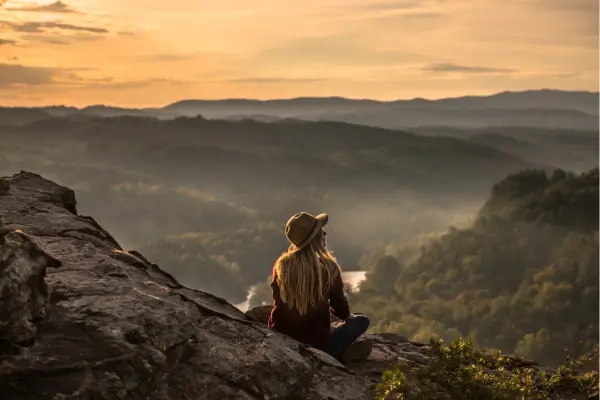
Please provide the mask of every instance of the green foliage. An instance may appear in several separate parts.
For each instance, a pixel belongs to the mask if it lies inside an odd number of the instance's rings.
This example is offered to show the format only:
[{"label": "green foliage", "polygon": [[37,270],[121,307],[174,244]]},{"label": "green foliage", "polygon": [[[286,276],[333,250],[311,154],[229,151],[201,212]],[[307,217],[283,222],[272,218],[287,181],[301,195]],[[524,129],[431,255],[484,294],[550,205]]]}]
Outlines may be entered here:
[{"label": "green foliage", "polygon": [[175,265],[177,269],[177,277],[183,283],[225,298],[235,303],[243,301],[246,297],[249,286],[257,282],[263,282],[270,273],[274,261],[287,244],[281,228],[273,223],[258,225],[254,227],[216,233],[200,232],[171,235],[165,240],[159,240],[141,251],[159,265]]},{"label": "green foliage", "polygon": [[545,400],[558,398],[565,399],[581,398],[598,390],[598,350],[574,359],[567,357],[563,365],[553,370],[549,370],[523,362],[517,358],[503,356],[498,352],[494,354],[485,353],[475,347],[471,339],[457,338],[444,348],[441,340],[431,340],[431,346],[428,351],[429,363],[415,368],[400,363],[392,370],[385,372],[377,389],[377,400]]},{"label": "green foliage", "polygon": [[557,224],[586,229],[597,229],[599,214],[598,200],[599,196],[598,186],[599,170],[595,169],[577,176],[558,169],[549,178],[544,171],[532,170],[510,175],[501,182],[493,187],[491,199],[487,202],[479,215],[483,218],[490,218],[501,217],[507,214],[513,219],[523,221],[534,221]]},{"label": "green foliage", "polygon": [[[563,348],[582,339],[582,350],[589,350],[598,344],[598,277],[598,173],[597,169],[579,176],[558,172],[551,178],[540,172],[528,172],[510,177],[498,185],[485,210],[471,228],[453,230],[419,250],[415,249],[410,257],[406,253],[394,255],[397,263],[385,256],[374,264],[359,292],[349,296],[353,308],[371,317],[371,331],[395,332],[422,342],[433,336],[451,340],[459,336],[470,336],[479,346],[497,349],[552,365],[561,363],[560,355]],[[556,203],[547,200],[557,191],[564,193]]]},{"label": "green foliage", "polygon": [[[36,172],[76,190],[79,212],[92,216],[125,247],[139,250],[186,285],[211,292],[232,302],[245,298],[250,285],[265,281],[276,258],[286,247],[283,229],[286,220],[300,210],[316,213],[326,211],[331,214],[330,243],[345,270],[357,269],[360,256],[377,242],[400,239],[444,228],[455,214],[471,215],[482,199],[491,182],[528,164],[507,154],[465,141],[427,137],[396,131],[341,123],[288,121],[271,123],[225,121],[191,118],[162,121],[146,118],[59,118],[34,124],[10,127],[0,131],[0,175],[9,175],[22,169]],[[474,172],[470,162],[485,159],[486,169]],[[275,227],[270,231],[263,228],[271,223]],[[431,154],[439,154],[439,160],[432,159]]]}]

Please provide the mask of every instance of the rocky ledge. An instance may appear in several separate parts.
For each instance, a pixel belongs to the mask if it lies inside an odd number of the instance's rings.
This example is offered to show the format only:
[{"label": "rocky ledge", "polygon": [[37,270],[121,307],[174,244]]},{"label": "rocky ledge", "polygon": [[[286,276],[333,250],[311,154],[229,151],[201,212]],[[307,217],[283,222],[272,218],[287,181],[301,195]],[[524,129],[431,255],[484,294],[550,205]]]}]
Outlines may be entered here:
[{"label": "rocky ledge", "polygon": [[22,172],[0,180],[0,394],[1,400],[136,399],[186,399],[247,400],[373,399],[375,386],[383,371],[399,361],[412,365],[426,363],[425,346],[394,334],[366,335],[374,339],[375,349],[368,360],[344,366],[326,354],[269,329],[265,325],[269,308],[256,308],[245,314],[221,298],[182,286],[170,275],[135,251],[124,251],[110,234],[92,218],[78,215],[74,191],[31,173]]},{"label": "rocky ledge", "polygon": [[411,363],[424,363],[423,346],[396,335],[372,335],[377,346],[370,360],[345,367],[324,353],[268,329],[254,309],[254,317],[245,314],[221,298],[182,286],[170,275],[135,251],[124,251],[110,234],[90,217],[77,215],[74,191],[31,173],[22,172],[0,180],[0,380],[0,396],[3,400],[132,399],[303,399],[368,399],[374,397],[374,387],[383,370],[401,359]]}]

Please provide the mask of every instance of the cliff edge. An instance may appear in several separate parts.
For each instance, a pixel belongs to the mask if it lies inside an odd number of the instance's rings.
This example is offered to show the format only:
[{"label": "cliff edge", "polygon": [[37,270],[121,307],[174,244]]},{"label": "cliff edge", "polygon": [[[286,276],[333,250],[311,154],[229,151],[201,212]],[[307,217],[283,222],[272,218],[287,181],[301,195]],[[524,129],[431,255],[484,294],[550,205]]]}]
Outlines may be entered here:
[{"label": "cliff edge", "polygon": [[369,360],[344,367],[326,354],[266,328],[257,309],[246,315],[223,299],[182,286],[170,275],[135,251],[124,251],[112,236],[92,218],[78,215],[74,191],[32,173],[23,172],[0,180],[0,389],[2,400],[134,399],[237,399],[303,399],[371,399],[382,372],[401,360],[410,364],[424,364],[426,346],[392,334],[370,335],[375,341],[375,348]]},{"label": "cliff edge", "polygon": [[[223,299],[185,287],[138,252],[123,250],[114,238],[91,217],[78,215],[74,192],[36,174],[23,172],[7,178],[0,178],[0,400],[204,400],[345,400],[374,399],[376,386],[384,372],[399,363],[414,371],[420,365],[431,367],[429,345],[414,342],[395,334],[364,335],[374,339],[374,349],[368,360],[343,365],[326,354],[266,328],[269,306],[253,308],[245,314]],[[533,362],[510,357],[510,367],[545,369]],[[598,399],[597,389],[591,396],[582,398]],[[564,399],[557,394],[552,399]]]}]

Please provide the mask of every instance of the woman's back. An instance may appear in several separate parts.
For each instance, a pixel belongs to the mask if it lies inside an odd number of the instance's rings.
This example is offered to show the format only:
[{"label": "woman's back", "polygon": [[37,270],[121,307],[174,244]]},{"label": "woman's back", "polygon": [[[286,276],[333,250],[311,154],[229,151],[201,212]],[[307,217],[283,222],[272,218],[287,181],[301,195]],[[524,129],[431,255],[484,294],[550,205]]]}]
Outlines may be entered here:
[{"label": "woman's back", "polygon": [[[310,306],[304,315],[296,308],[283,301],[277,277],[277,268],[274,267],[271,285],[274,303],[269,320],[269,326],[298,340],[323,350],[329,341],[330,333],[330,312],[343,321],[349,316],[350,312],[347,300],[344,293],[343,283],[340,273],[335,274],[330,285],[322,285],[323,297]],[[320,265],[316,268],[325,268]]]}]

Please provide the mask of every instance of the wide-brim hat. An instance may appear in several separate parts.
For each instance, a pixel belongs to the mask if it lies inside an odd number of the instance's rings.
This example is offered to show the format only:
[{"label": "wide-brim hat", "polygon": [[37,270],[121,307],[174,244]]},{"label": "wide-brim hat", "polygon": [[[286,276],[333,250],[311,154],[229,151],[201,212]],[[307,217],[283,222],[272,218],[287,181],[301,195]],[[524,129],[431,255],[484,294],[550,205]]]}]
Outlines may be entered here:
[{"label": "wide-brim hat", "polygon": [[328,222],[328,215],[324,213],[314,216],[305,212],[300,212],[291,217],[288,221],[285,228],[285,234],[289,241],[299,249],[301,249],[309,243]]}]

